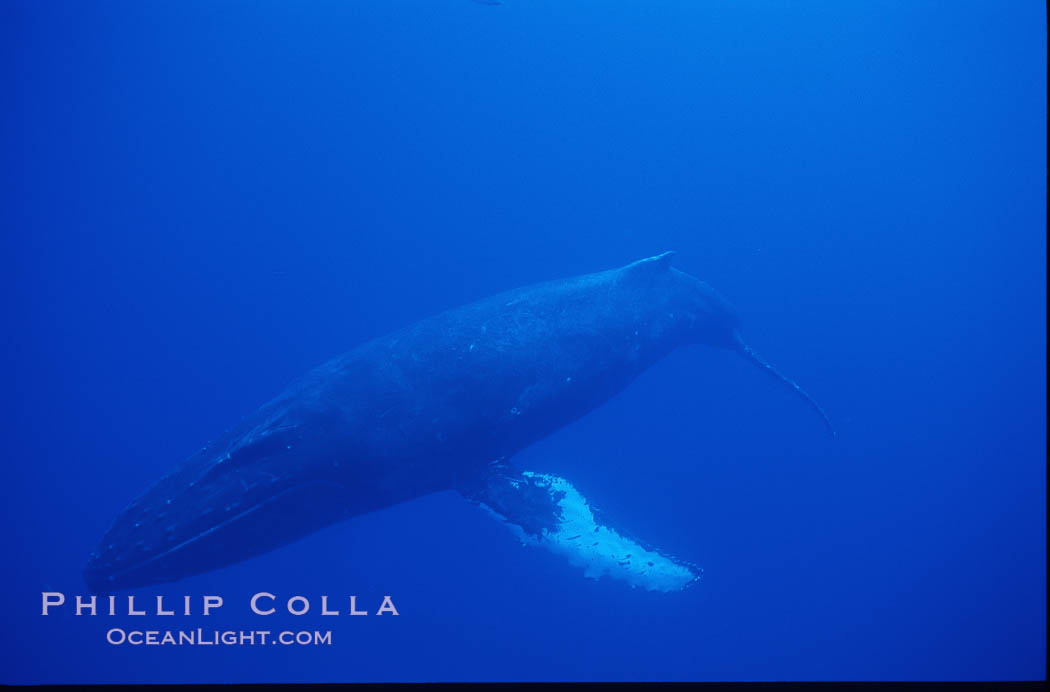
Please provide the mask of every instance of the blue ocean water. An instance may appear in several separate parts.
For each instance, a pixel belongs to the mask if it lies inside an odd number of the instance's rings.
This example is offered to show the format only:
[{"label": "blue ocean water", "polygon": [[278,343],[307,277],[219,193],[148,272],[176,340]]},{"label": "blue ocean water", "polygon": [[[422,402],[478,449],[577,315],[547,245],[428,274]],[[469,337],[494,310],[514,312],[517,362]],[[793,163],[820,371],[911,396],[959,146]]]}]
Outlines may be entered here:
[{"label": "blue ocean water", "polygon": [[[2,203],[4,443],[2,682],[227,682],[409,680],[528,680],[1037,679],[1046,677],[1046,6],[1035,2],[663,2],[578,0],[281,2],[6,2],[0,4],[3,159]],[[517,466],[566,476],[597,506],[649,543],[704,568],[703,580],[682,593],[655,594],[590,579],[555,555],[519,545],[507,529],[449,491],[340,523],[287,547],[225,569],[135,594],[223,594],[223,609],[208,617],[75,617],[69,607],[41,616],[41,591],[86,594],[81,568],[112,519],[136,494],[308,369],[366,340],[440,311],[517,286],[621,265],[672,249],[677,267],[709,281],[738,307],[749,344],[810,391],[839,427],[839,441],[828,441],[812,411],[733,354],[695,346],[672,353],[605,406],[518,455]],[[332,646],[110,646],[105,635],[110,628],[331,629]],[[245,604],[256,591],[311,598],[312,614],[253,616]],[[343,603],[348,593],[373,612],[391,594],[400,616],[322,617],[315,613],[321,594]]]}]

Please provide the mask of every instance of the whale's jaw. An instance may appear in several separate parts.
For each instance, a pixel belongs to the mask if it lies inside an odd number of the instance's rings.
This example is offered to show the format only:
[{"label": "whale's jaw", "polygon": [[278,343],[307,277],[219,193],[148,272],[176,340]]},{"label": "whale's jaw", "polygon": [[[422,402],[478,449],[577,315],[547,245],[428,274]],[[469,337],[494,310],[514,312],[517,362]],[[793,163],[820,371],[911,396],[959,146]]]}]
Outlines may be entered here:
[{"label": "whale's jaw", "polygon": [[[151,491],[119,515],[84,569],[83,576],[91,592],[102,593],[173,581],[228,565],[279,547],[338,520],[345,515],[340,506],[346,489],[337,484],[315,481],[289,486],[262,500],[249,504],[205,506],[185,496],[171,502]],[[211,487],[200,497],[222,495],[222,488]]]},{"label": "whale's jaw", "polygon": [[345,516],[347,490],[340,478],[319,468],[315,460],[326,458],[330,451],[316,444],[298,428],[283,424],[279,415],[229,432],[205,449],[200,450],[137,498],[119,514],[90,557],[83,574],[88,586],[98,593],[172,581],[222,567],[280,547]]}]

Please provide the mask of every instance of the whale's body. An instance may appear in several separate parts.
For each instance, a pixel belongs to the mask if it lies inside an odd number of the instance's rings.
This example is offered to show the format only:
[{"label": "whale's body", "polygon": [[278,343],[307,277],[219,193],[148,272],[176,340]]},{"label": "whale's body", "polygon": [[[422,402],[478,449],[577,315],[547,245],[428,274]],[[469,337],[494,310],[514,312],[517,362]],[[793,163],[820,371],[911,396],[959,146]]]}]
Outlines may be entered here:
[{"label": "whale's body", "polygon": [[[432,317],[366,343],[314,369],[151,487],[116,519],[84,571],[92,590],[107,591],[173,580],[221,567],[271,550],[336,521],[454,487],[510,523],[523,539],[563,552],[592,575],[612,574],[649,588],[672,590],[696,579],[696,570],[648,551],[594,520],[585,502],[564,479],[513,471],[506,461],[518,451],[592,410],[628,385],[642,371],[680,345],[699,343],[736,350],[774,373],[740,339],[736,314],[726,300],[703,282],[670,266],[671,252],[623,268],[516,289]],[[622,557],[632,552],[649,556],[640,567]],[[595,536],[584,546],[577,534],[583,526]]]}]

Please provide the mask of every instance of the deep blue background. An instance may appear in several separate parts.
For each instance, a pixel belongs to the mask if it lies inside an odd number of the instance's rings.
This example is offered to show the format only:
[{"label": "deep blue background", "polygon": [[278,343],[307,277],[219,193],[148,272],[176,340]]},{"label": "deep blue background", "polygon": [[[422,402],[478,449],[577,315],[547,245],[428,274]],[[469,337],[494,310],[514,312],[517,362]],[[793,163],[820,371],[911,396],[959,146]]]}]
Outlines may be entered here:
[{"label": "deep blue background", "polygon": [[[1046,10],[1034,1],[821,3],[565,0],[341,2],[4,2],[0,2],[2,181],[0,190],[3,418],[1,682],[587,679],[872,679],[1043,678],[1046,670],[1046,259]],[[837,445],[825,440],[818,420],[786,392],[731,354],[696,347],[671,355],[608,405],[521,455],[522,468],[559,472],[632,533],[705,567],[704,580],[684,593],[659,596],[589,579],[554,556],[517,545],[508,531],[450,492],[349,521],[253,561],[143,594],[224,594],[220,616],[131,623],[143,627],[334,628],[333,648],[129,648],[103,643],[111,619],[38,614],[41,590],[83,593],[79,569],[112,518],[139,491],[304,371],[355,344],[440,310],[519,285],[616,266],[669,249],[678,250],[677,266],[710,282],[738,305],[750,344],[817,397],[841,429]],[[308,597],[393,594],[400,618],[249,618],[245,598],[257,590]]]}]

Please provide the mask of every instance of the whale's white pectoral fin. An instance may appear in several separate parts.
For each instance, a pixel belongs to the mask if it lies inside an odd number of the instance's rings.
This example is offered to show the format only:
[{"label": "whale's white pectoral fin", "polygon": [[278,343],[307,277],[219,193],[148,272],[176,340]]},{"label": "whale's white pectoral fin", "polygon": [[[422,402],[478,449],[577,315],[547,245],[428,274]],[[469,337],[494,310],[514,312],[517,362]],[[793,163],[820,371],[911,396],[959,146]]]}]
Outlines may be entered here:
[{"label": "whale's white pectoral fin", "polygon": [[667,592],[681,590],[699,579],[703,571],[692,565],[678,561],[646,548],[636,541],[599,521],[585,498],[566,480],[558,476],[528,472],[515,473],[504,468],[507,473],[495,473],[487,479],[483,487],[466,492],[467,497],[498,518],[504,521],[525,545],[540,546],[565,557],[574,565],[582,568],[586,577],[597,579],[605,575],[651,591]]}]

